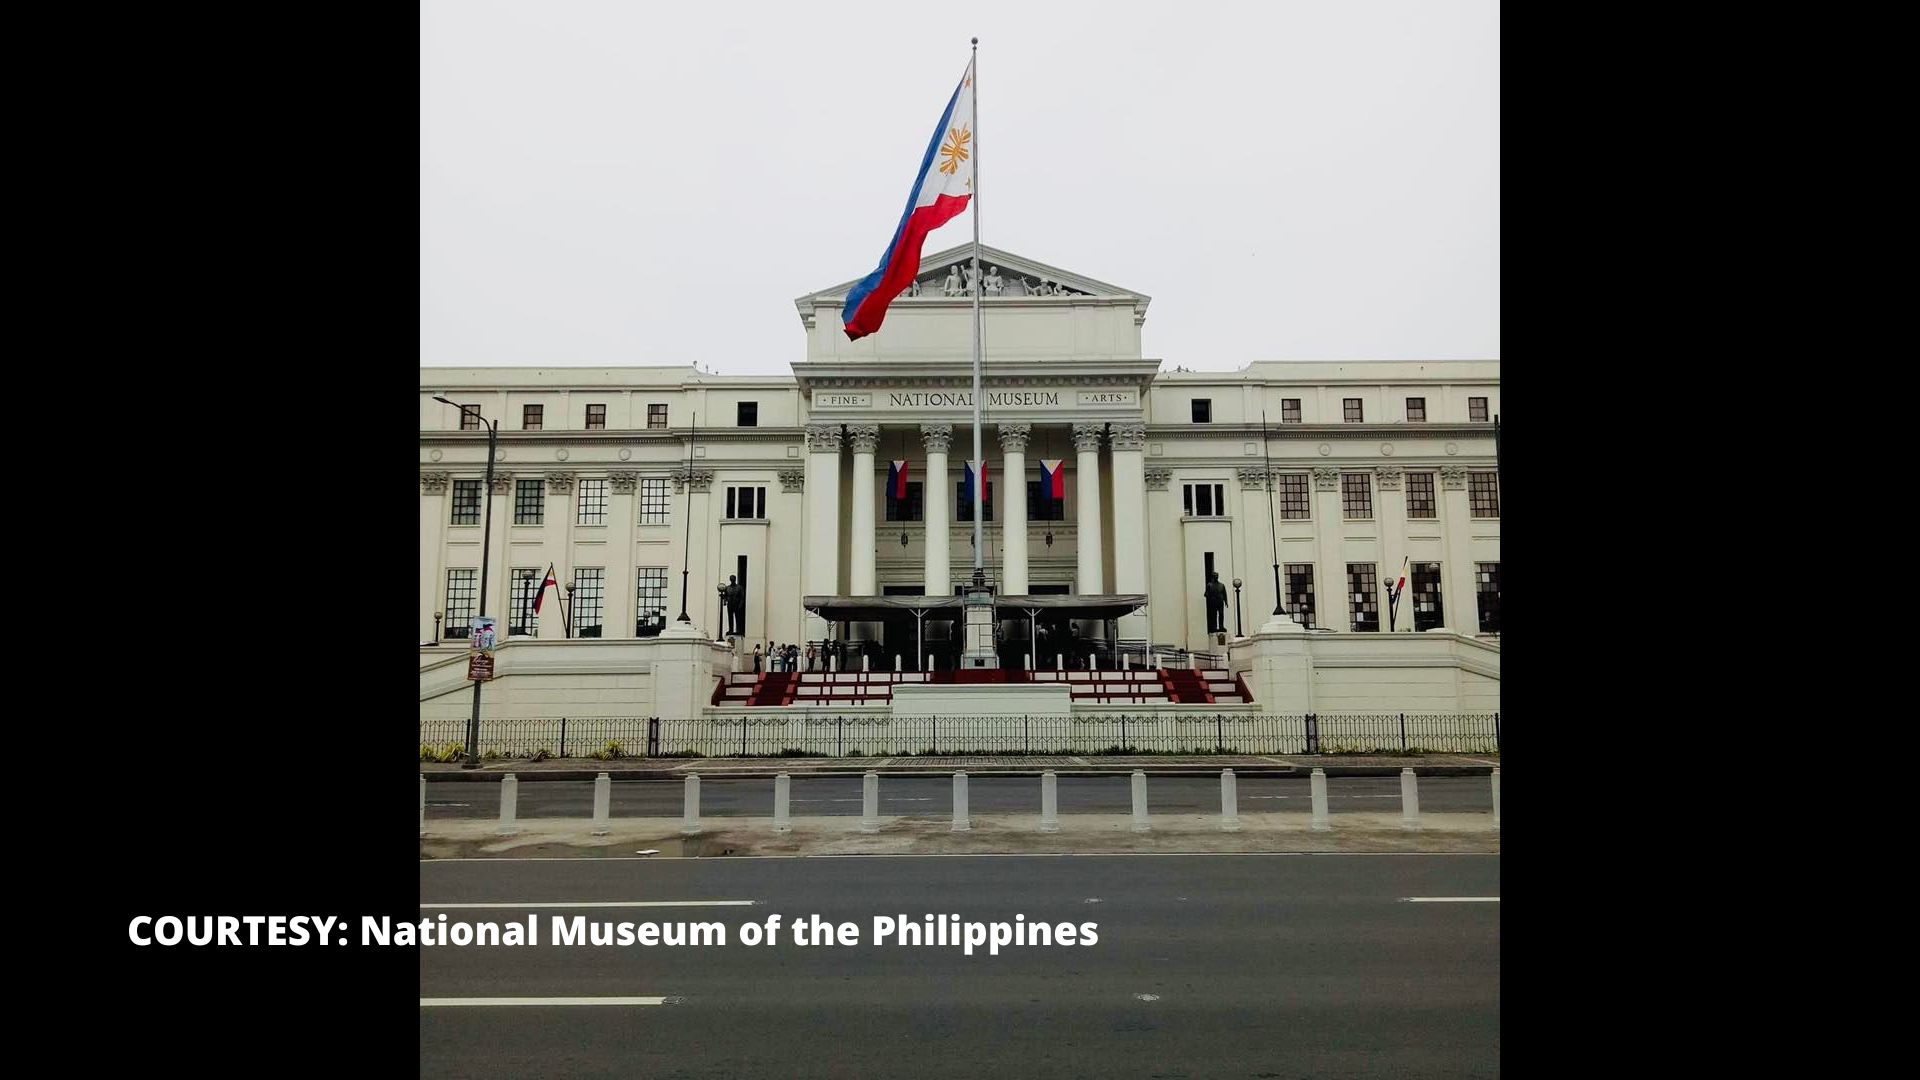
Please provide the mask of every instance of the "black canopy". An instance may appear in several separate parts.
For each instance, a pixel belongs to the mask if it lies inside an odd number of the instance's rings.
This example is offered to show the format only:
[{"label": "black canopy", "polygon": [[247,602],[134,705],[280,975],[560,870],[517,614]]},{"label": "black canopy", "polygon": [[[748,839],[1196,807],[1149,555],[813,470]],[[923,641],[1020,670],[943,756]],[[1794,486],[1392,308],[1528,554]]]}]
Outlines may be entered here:
[{"label": "black canopy", "polygon": [[[959,619],[964,608],[965,596],[910,596],[808,596],[803,598],[803,608],[825,618],[848,621],[878,620],[889,615],[911,614],[918,612]],[[1142,594],[1051,595],[996,595],[993,602],[1000,618],[1025,616],[1028,610],[1080,619],[1107,620],[1125,616],[1146,605],[1147,597]]]}]

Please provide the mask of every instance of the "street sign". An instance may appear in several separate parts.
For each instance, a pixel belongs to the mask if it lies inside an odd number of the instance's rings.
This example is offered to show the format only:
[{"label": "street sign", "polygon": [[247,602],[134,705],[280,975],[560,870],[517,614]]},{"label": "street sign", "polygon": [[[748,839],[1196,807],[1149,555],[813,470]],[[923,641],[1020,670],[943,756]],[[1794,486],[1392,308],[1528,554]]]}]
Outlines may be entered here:
[{"label": "street sign", "polygon": [[474,681],[491,681],[495,676],[494,656],[490,653],[476,650],[470,653],[467,679]]}]

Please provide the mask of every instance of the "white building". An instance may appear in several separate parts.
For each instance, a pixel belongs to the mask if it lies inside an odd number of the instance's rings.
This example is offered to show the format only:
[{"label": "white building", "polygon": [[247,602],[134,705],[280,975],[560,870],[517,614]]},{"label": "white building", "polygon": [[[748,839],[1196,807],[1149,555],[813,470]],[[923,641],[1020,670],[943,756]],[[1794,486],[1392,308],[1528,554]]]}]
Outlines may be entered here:
[{"label": "white building", "polygon": [[[1228,589],[1228,635],[1252,634],[1275,610],[1274,564],[1279,564],[1283,605],[1297,623],[1353,639],[1387,632],[1385,587],[1406,563],[1410,595],[1393,620],[1400,633],[1442,628],[1498,651],[1500,532],[1495,418],[1501,411],[1497,361],[1260,362],[1234,373],[1184,372],[1178,358],[1143,358],[1140,333],[1150,298],[1129,289],[985,248],[983,446],[991,502],[984,528],[985,576],[1000,598],[1003,664],[1049,668],[1052,654],[1091,649],[1094,664],[1118,667],[1111,640],[1145,649],[1225,652],[1226,639],[1207,634],[1205,586],[1210,569]],[[972,445],[973,298],[949,294],[952,271],[971,254],[966,245],[925,257],[915,294],[896,299],[880,332],[850,343],[842,331],[841,302],[852,280],[796,300],[807,349],[788,377],[716,377],[685,367],[421,369],[421,641],[459,639],[475,614],[499,617],[506,641],[567,637],[550,592],[536,621],[524,602],[550,567],[571,593],[571,637],[637,639],[680,614],[683,565],[689,618],[710,639],[725,628],[717,587],[731,575],[744,584],[746,642],[863,642],[873,668],[951,667],[953,647],[941,610],[916,623],[911,600],[890,617],[833,624],[807,609],[823,598],[950,596],[972,578],[974,525],[959,496]],[[1114,622],[1044,625],[1009,598],[1055,595],[1146,599]],[[482,493],[488,433],[442,396],[499,425],[493,489]],[[1060,461],[1064,499],[1041,490],[1042,463]],[[892,461],[906,462],[906,498],[887,490]]]}]

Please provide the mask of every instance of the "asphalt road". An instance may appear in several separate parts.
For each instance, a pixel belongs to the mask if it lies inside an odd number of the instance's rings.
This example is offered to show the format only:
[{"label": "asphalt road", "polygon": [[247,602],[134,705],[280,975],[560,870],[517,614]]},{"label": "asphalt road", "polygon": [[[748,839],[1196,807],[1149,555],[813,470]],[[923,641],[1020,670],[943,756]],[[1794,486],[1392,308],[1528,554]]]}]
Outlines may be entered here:
[{"label": "asphalt road", "polygon": [[[1406,902],[1405,897],[1498,897],[1498,855],[1250,855],[1246,856],[922,857],[686,860],[423,861],[421,897],[427,904],[748,899],[752,907],[551,908],[538,910],[542,945],[422,948],[421,1076],[868,1077],[1452,1077],[1499,1073],[1499,902]],[[1098,945],[1015,948],[967,957],[957,948],[870,945],[873,916],[951,912],[966,920],[1098,923]],[[730,935],[726,946],[552,946],[551,916],[597,920],[722,922]],[[777,946],[748,947],[737,942],[738,926],[776,914],[858,923],[862,945],[797,947],[785,929]],[[433,909],[459,920],[525,921],[527,910]],[[537,998],[612,996],[662,1004],[551,1004]],[[428,1000],[507,999],[510,1003],[463,1007]]]},{"label": "asphalt road", "polygon": [[[881,777],[880,812],[888,816],[951,816],[952,777]],[[792,777],[790,812],[795,816],[858,815],[862,812],[861,777]],[[769,779],[702,780],[700,813],[703,818],[772,816],[773,780]],[[517,817],[591,817],[593,781],[520,781]],[[683,812],[683,779],[612,781],[612,816],[679,818]],[[1131,813],[1129,777],[1059,777],[1059,813]],[[969,813],[1039,813],[1039,777],[968,777]],[[428,782],[428,818],[492,819],[499,815],[498,783]],[[1148,779],[1149,812],[1219,813],[1219,778],[1153,776]],[[1418,794],[1423,812],[1492,812],[1491,785],[1487,777],[1430,777],[1419,779]],[[1329,813],[1399,811],[1400,778],[1388,777],[1334,777],[1328,779]],[[1240,813],[1311,812],[1308,778],[1237,778]]]}]

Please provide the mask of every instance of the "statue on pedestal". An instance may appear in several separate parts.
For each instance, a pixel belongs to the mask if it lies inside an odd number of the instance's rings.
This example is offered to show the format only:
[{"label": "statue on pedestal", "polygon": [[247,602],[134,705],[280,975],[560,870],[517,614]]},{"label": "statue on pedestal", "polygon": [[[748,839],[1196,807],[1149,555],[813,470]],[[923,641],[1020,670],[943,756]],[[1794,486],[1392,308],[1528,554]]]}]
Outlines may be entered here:
[{"label": "statue on pedestal", "polygon": [[726,615],[726,634],[731,637],[744,634],[744,620],[745,600],[744,589],[737,581],[735,575],[729,575],[727,584],[717,587]]},{"label": "statue on pedestal", "polygon": [[996,266],[989,266],[987,275],[985,279],[985,296],[999,296],[1003,294],[1004,282]]},{"label": "statue on pedestal", "polygon": [[952,266],[946,279],[943,291],[945,296],[954,297],[961,295],[962,286],[959,265]]},{"label": "statue on pedestal", "polygon": [[1207,633],[1225,633],[1224,613],[1227,602],[1227,589],[1220,581],[1217,572],[1209,572],[1204,594],[1207,614]]}]

